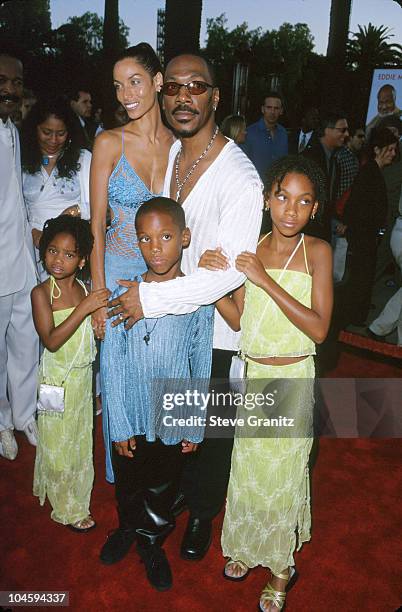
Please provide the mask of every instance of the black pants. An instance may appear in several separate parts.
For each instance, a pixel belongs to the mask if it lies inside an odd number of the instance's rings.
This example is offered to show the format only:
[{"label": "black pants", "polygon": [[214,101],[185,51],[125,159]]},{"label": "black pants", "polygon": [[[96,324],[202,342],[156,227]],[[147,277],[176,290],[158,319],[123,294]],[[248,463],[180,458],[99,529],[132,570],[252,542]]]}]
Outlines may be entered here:
[{"label": "black pants", "polygon": [[[196,452],[186,457],[181,487],[190,510],[190,516],[205,520],[213,518],[221,509],[225,500],[230,471],[233,442],[233,438],[206,438]],[[219,387],[220,392],[228,392],[228,377],[233,351],[213,349],[211,379],[225,379],[225,384]],[[212,385],[217,392],[216,385]]]},{"label": "black pants", "polygon": [[358,324],[363,324],[366,320],[369,313],[375,272],[377,245],[376,233],[368,231],[351,245],[351,252],[349,260],[349,274],[348,281],[344,288],[343,302],[342,304],[345,315],[348,319],[347,323]]},{"label": "black pants", "polygon": [[165,445],[158,439],[154,442],[147,442],[144,436],[136,436],[136,447],[133,458],[120,456],[113,447],[112,459],[115,478],[115,489],[120,527],[136,529],[137,535],[137,542],[142,546],[157,544],[161,545],[168,534],[174,528],[175,522],[170,510],[177,492],[183,464],[183,457],[181,444],[171,446]]}]

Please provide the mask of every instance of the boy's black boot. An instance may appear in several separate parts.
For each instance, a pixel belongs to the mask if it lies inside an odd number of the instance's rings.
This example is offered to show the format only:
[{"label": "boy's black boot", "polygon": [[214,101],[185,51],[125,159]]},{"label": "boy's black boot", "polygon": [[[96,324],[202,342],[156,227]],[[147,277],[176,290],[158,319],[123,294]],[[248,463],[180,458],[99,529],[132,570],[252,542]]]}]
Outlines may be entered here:
[{"label": "boy's black boot", "polygon": [[148,579],[151,585],[158,591],[164,591],[170,589],[173,581],[170,566],[164,551],[158,544],[153,544],[144,547],[137,543],[137,551],[140,556],[143,563],[144,563]]},{"label": "boy's black boot", "polygon": [[100,552],[100,559],[105,565],[113,564],[124,558],[129,551],[136,538],[136,530],[132,528],[125,528],[119,527],[109,533],[108,537]]}]

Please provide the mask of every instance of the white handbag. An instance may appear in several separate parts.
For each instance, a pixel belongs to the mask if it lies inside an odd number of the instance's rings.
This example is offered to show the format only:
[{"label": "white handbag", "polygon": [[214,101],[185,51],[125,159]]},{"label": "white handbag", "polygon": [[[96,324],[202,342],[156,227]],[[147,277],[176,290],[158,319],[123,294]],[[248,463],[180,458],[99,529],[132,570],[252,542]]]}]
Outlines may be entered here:
[{"label": "white handbag", "polygon": [[[40,383],[38,393],[37,408],[38,412],[45,413],[54,413],[63,414],[65,406],[65,393],[64,384],[73,367],[78,356],[82,349],[87,325],[90,318],[87,318],[83,327],[81,342],[77,351],[66,373],[60,386],[46,383]],[[47,350],[45,348],[42,359],[43,376],[46,380],[45,365],[45,359]]]},{"label": "white handbag", "polygon": [[40,383],[39,388],[37,407],[38,411],[43,412],[51,412],[64,413],[64,387],[60,386],[52,385],[44,383]]},{"label": "white handbag", "polygon": [[234,393],[238,393],[243,395],[246,393],[247,381],[247,362],[245,358],[241,352],[239,352],[238,355],[233,356],[231,362],[229,374],[229,384],[230,390]]}]

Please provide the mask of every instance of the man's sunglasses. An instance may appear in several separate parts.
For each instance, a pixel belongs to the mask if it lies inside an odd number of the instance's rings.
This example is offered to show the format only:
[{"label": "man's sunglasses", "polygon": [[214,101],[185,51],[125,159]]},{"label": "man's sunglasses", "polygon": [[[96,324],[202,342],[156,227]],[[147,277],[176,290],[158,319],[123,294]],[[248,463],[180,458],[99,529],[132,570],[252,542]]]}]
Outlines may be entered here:
[{"label": "man's sunglasses", "polygon": [[169,81],[164,83],[161,90],[164,95],[171,96],[177,95],[181,88],[185,87],[187,91],[191,95],[200,95],[206,92],[208,88],[213,88],[214,86],[210,84],[203,81],[192,81],[188,83],[180,83]]}]

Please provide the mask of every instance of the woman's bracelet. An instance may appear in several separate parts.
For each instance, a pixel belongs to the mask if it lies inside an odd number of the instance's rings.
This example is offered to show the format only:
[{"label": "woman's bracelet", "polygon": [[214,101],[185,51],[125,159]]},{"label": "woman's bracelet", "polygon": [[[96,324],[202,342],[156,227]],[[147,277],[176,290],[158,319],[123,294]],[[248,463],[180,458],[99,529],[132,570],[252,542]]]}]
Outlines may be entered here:
[{"label": "woman's bracelet", "polygon": [[81,216],[81,212],[79,204],[75,204],[77,205],[73,205],[76,207],[76,211],[72,210],[70,214],[72,215],[70,216]]}]

